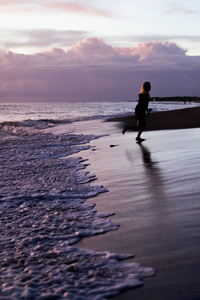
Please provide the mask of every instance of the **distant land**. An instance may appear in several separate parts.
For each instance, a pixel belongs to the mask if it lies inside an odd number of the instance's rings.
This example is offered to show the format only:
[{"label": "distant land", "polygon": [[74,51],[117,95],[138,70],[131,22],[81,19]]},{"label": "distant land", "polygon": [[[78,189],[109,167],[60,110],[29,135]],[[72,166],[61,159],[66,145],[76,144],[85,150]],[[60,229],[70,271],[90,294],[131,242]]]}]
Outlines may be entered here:
[{"label": "distant land", "polygon": [[200,102],[200,97],[182,96],[176,96],[174,97],[157,97],[151,98],[151,100],[156,101],[181,101],[186,103],[187,102]]}]

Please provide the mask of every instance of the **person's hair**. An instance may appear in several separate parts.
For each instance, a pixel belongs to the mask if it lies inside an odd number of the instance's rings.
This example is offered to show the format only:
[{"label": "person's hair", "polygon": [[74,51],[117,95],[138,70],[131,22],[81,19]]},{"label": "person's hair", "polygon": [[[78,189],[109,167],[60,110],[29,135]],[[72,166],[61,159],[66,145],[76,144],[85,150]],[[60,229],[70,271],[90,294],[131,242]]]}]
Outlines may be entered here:
[{"label": "person's hair", "polygon": [[151,89],[151,85],[150,82],[144,82],[142,85],[140,92],[140,93],[144,94],[148,93]]}]

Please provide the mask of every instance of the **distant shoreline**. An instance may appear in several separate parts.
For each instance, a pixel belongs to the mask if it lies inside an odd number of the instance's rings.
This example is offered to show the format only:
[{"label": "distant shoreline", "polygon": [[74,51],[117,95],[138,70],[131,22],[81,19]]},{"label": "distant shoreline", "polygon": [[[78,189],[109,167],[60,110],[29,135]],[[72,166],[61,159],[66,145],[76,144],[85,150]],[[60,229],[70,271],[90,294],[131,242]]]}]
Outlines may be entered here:
[{"label": "distant shoreline", "polygon": [[173,97],[155,97],[150,99],[153,101],[174,101],[189,102],[200,102],[200,97],[194,96],[195,97],[189,96],[175,96]]}]

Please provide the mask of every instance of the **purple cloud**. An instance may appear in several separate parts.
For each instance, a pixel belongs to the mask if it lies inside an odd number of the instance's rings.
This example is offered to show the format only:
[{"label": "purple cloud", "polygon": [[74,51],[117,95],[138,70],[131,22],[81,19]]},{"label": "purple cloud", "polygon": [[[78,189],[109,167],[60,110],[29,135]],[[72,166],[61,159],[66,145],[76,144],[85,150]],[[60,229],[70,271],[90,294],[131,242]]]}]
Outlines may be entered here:
[{"label": "purple cloud", "polygon": [[27,47],[25,46],[39,48],[37,47],[43,48],[66,47],[68,47],[80,40],[85,38],[90,33],[85,31],[64,30],[39,29],[37,30],[4,30],[4,34],[1,41],[1,37],[0,35],[1,47],[7,49],[14,48]]},{"label": "purple cloud", "polygon": [[164,13],[167,14],[181,14],[185,15],[186,13],[186,15],[195,13],[195,10],[193,9],[191,9],[187,7],[182,3],[178,3],[170,2],[172,3],[165,4],[164,9]]},{"label": "purple cloud", "polygon": [[152,95],[157,96],[200,96],[200,56],[188,56],[186,50],[173,43],[161,42],[148,42],[141,43],[133,47],[113,47],[107,44],[103,40],[96,38],[87,38],[71,46],[67,52],[61,49],[54,49],[50,51],[31,55],[18,54],[11,52],[0,53],[0,80],[1,84],[0,95],[0,101],[22,100],[33,101],[114,101],[137,100],[137,94],[142,82],[149,80],[152,84]]}]

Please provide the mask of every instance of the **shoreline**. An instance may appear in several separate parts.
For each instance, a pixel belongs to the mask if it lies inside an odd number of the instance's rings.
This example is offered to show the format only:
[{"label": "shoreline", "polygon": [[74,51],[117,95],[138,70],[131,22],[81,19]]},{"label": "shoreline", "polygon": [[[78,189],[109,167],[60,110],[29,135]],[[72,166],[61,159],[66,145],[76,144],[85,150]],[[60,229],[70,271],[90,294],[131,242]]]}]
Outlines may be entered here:
[{"label": "shoreline", "polygon": [[[200,126],[200,107],[196,107],[194,108],[189,108],[169,111],[155,112],[153,112],[149,114],[147,114],[146,119],[147,125],[144,131],[170,130],[177,129],[199,128]],[[126,124],[129,128],[129,130],[136,131],[137,131],[136,123],[136,119],[135,115],[128,115],[130,116],[115,117],[107,119],[106,122],[116,122],[118,123],[120,128],[123,128]]]},{"label": "shoreline", "polygon": [[[153,267],[156,272],[156,276],[143,279],[144,285],[139,288],[130,288],[111,298],[115,300],[150,300],[177,300],[200,299],[199,277],[200,273],[200,260],[199,255],[200,247],[198,235],[200,206],[199,202],[200,188],[199,184],[200,144],[199,136],[200,132],[200,108],[195,108],[155,113],[152,113],[147,121],[147,128],[144,132],[146,141],[139,146],[135,141],[133,133],[128,132],[124,135],[121,134],[121,129],[127,121],[133,126],[135,119],[131,116],[112,118],[102,123],[102,127],[98,125],[96,130],[111,134],[103,136],[99,139],[92,141],[93,150],[88,150],[85,155],[88,160],[88,170],[97,177],[98,181],[92,184],[103,185],[108,191],[86,201],[96,204],[96,210],[100,213],[115,213],[110,219],[115,224],[120,225],[119,229],[105,234],[82,239],[76,246],[97,251],[107,251],[120,254],[131,254],[135,257],[127,262],[137,262],[144,266]],[[150,121],[150,117],[154,122],[155,129]],[[174,122],[172,116],[177,119]]]}]

